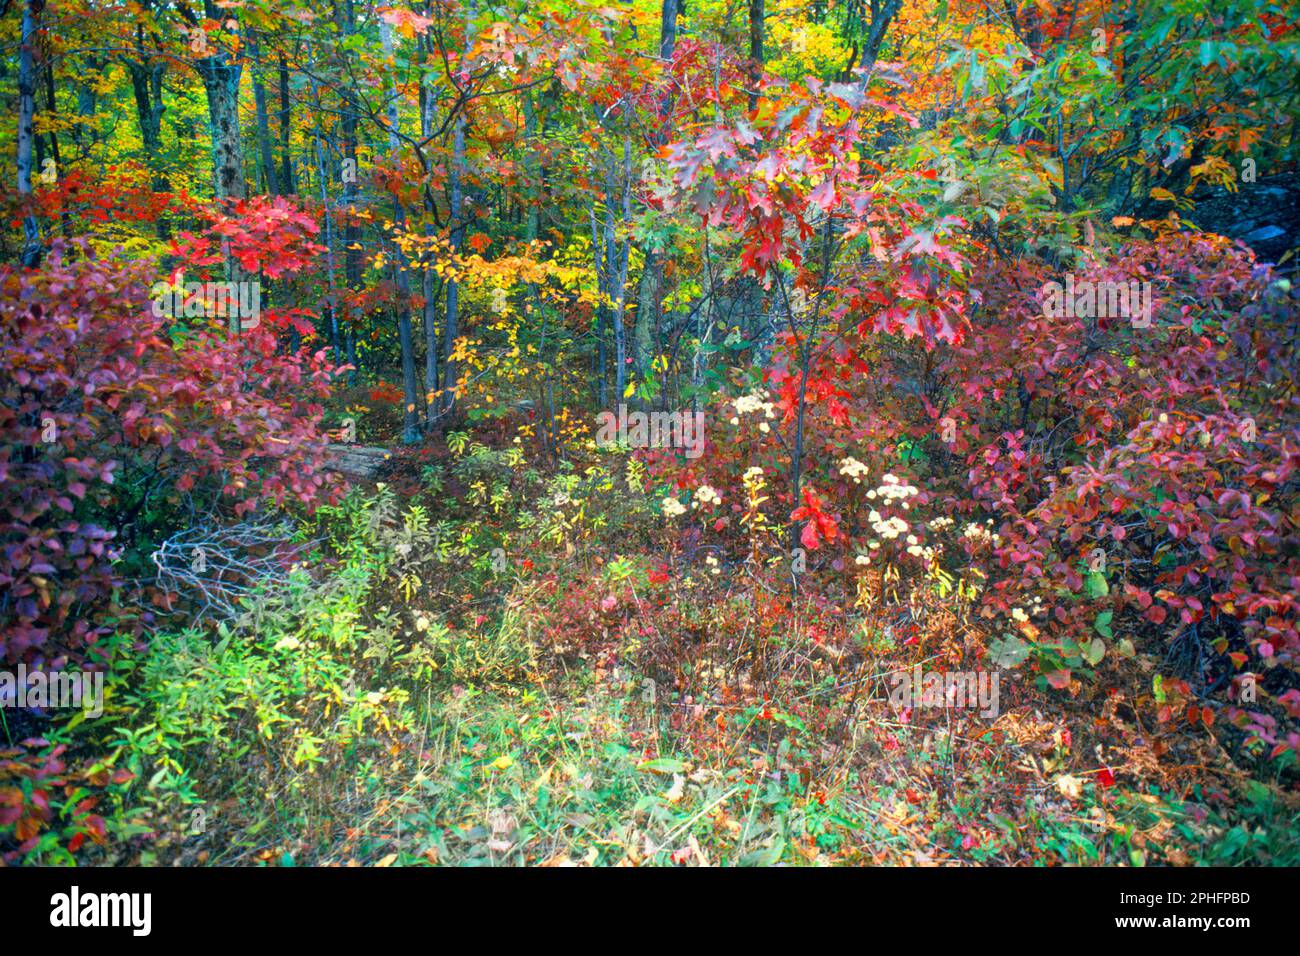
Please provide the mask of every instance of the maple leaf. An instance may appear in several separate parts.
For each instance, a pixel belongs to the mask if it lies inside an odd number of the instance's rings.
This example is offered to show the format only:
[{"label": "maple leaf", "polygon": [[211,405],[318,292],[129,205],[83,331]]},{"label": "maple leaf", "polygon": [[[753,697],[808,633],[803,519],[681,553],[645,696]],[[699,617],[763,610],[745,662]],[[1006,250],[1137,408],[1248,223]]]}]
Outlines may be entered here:
[{"label": "maple leaf", "polygon": [[837,522],[830,516],[824,513],[820,499],[812,488],[804,488],[803,495],[805,504],[791,514],[791,521],[807,521],[800,535],[801,542],[812,551],[820,547],[820,539],[824,536],[828,542],[835,541],[839,532]]}]

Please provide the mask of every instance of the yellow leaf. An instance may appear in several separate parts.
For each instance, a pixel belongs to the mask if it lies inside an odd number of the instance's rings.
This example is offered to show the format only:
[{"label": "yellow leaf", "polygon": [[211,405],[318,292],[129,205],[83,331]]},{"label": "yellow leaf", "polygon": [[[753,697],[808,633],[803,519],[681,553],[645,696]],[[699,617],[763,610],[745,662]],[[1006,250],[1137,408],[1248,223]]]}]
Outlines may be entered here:
[{"label": "yellow leaf", "polygon": [[1083,782],[1080,778],[1067,774],[1061,774],[1056,778],[1055,783],[1057,788],[1060,793],[1070,799],[1077,799],[1081,796]]}]

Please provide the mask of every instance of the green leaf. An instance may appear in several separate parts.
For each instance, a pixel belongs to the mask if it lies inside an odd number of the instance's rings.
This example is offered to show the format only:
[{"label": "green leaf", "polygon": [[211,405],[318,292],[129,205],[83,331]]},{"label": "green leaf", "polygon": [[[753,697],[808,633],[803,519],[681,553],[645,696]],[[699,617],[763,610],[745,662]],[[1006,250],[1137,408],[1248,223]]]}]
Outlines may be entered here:
[{"label": "green leaf", "polygon": [[806,732],[807,728],[801,720],[793,715],[778,711],[772,711],[772,717],[775,721],[793,729]]},{"label": "green leaf", "polygon": [[1111,626],[1113,614],[1113,610],[1106,610],[1098,614],[1094,623],[1094,629],[1103,637],[1109,639],[1113,637]]},{"label": "green leaf", "polygon": [[1105,596],[1109,594],[1109,586],[1107,581],[1105,575],[1099,572],[1091,571],[1085,576],[1084,587],[1085,594],[1088,598],[1095,599]]},{"label": "green leaf", "polygon": [[688,766],[684,761],[671,758],[659,758],[642,762],[636,766],[638,770],[660,774],[681,773],[686,771]]},{"label": "green leaf", "polygon": [[1023,661],[1029,656],[1030,650],[1028,643],[1010,634],[1004,634],[1001,638],[991,644],[989,650],[990,661],[999,667],[1008,669],[1013,668]]}]

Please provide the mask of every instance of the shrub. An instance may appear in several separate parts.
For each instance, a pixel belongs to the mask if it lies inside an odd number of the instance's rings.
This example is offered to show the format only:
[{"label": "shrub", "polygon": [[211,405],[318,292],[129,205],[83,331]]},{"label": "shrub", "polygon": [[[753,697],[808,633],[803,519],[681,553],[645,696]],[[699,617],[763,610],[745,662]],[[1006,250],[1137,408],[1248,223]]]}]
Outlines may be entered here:
[{"label": "shrub", "polygon": [[114,257],[94,259],[83,246],[57,247],[38,272],[0,269],[0,476],[9,495],[0,524],[0,583],[7,595],[0,607],[0,658],[9,661],[74,654],[106,633],[97,618],[118,582],[111,564],[130,545],[147,536],[149,522],[164,526],[177,520],[156,512],[201,512],[224,507],[243,515],[262,502],[313,504],[334,494],[335,484],[321,469],[324,438],[318,428],[331,372],[322,355],[282,354],[270,329],[260,328],[233,337],[208,326],[181,329],[152,314],[147,293],[157,275],[151,264]]},{"label": "shrub", "polygon": [[[968,336],[932,349],[895,336],[879,336],[862,352],[832,368],[809,367],[798,502],[786,480],[792,461],[788,437],[796,420],[789,364],[776,363],[774,391],[747,381],[740,396],[714,402],[708,454],[694,462],[654,453],[651,474],[668,483],[669,520],[737,556],[791,562],[785,529],[794,524],[811,571],[827,553],[835,569],[866,576],[874,566],[910,566],[914,583],[936,568],[986,581],[984,611],[1004,653],[1030,660],[1048,683],[1065,688],[1076,674],[1091,676],[1107,653],[1132,654],[1134,639],[1148,639],[1178,662],[1191,687],[1187,698],[1158,701],[1161,717],[1211,722],[1218,708],[1274,756],[1291,760],[1300,739],[1292,722],[1300,713],[1296,668],[1300,541],[1296,525],[1300,422],[1293,384],[1300,369],[1293,336],[1298,304],[1289,284],[1219,237],[1188,233],[1131,241],[1109,254],[1084,254],[1074,266],[1080,281],[1152,282],[1156,304],[1149,328],[1123,317],[1047,317],[1042,292],[1054,273],[1044,259],[986,263],[971,294],[980,304]],[[1243,677],[1262,705],[1242,705]]]}]

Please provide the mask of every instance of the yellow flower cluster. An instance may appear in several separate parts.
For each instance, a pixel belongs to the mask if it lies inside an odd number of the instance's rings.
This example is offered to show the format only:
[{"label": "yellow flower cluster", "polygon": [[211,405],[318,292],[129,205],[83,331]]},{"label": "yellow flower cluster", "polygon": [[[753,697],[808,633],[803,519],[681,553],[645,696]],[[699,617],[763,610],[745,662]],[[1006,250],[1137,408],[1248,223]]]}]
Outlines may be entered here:
[{"label": "yellow flower cluster", "polygon": [[843,459],[840,463],[839,472],[843,475],[852,479],[855,484],[860,484],[862,479],[867,473],[869,469],[867,465],[850,456]]},{"label": "yellow flower cluster", "polygon": [[[760,412],[769,420],[775,418],[775,405],[767,399],[767,392],[761,391],[752,395],[739,396],[733,403],[737,414],[730,419],[730,423],[735,426],[740,424],[740,416]],[[767,421],[760,421],[759,428],[761,432],[766,433],[770,431],[770,426]]]},{"label": "yellow flower cluster", "polygon": [[[1000,535],[990,532],[988,528],[974,523],[968,523],[963,532],[963,536],[969,539],[977,545],[981,544],[990,543],[996,544],[1000,543]],[[992,525],[992,519],[988,519],[986,523]]]},{"label": "yellow flower cluster", "polygon": [[909,527],[908,523],[899,517],[884,518],[873,509],[868,517],[874,531],[886,540],[891,540],[908,531]]},{"label": "yellow flower cluster", "polygon": [[906,510],[911,506],[906,499],[919,494],[919,489],[915,486],[901,482],[897,477],[887,473],[882,479],[882,484],[878,487],[867,492],[867,497],[871,499],[882,498],[887,502],[895,501],[901,503],[902,508]]},{"label": "yellow flower cluster", "polygon": [[707,485],[703,485],[696,490],[692,507],[708,506],[720,504],[722,499],[714,489]]}]

